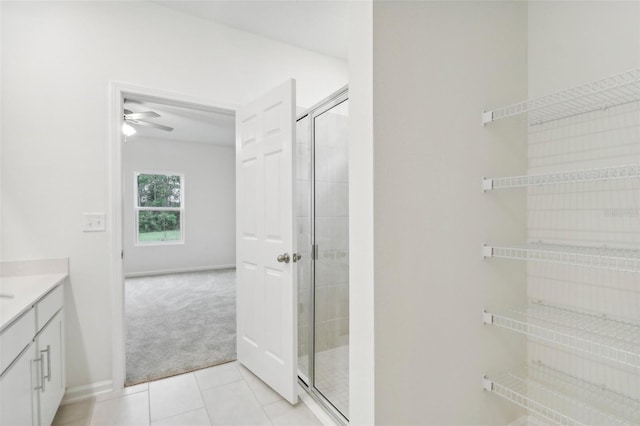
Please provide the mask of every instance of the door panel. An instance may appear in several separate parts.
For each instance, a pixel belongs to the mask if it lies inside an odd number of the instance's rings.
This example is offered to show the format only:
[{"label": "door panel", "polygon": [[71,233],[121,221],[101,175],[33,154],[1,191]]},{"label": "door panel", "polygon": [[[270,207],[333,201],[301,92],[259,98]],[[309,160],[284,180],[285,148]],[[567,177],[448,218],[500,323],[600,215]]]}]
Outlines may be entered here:
[{"label": "door panel", "polygon": [[35,345],[31,344],[20,356],[11,367],[9,367],[0,380],[0,425],[37,425],[37,391],[33,390],[36,385],[36,380],[39,384],[39,363],[32,362],[36,357]]},{"label": "door panel", "polygon": [[237,254],[238,275],[237,280],[237,349],[239,361],[291,403],[297,402],[297,297],[294,272],[295,264],[292,260],[287,263],[277,261],[279,255],[288,254],[290,260],[295,250],[293,236],[293,165],[295,125],[295,80],[290,80],[238,111],[236,118],[237,209],[238,213]]},{"label": "door panel", "polygon": [[37,338],[37,344],[40,356],[44,357],[43,367],[47,373],[43,374],[44,380],[44,385],[40,392],[40,425],[45,426],[51,424],[61,401],[64,395],[65,387],[63,347],[63,333],[64,327],[63,323],[64,311],[60,310],[41,332]]}]

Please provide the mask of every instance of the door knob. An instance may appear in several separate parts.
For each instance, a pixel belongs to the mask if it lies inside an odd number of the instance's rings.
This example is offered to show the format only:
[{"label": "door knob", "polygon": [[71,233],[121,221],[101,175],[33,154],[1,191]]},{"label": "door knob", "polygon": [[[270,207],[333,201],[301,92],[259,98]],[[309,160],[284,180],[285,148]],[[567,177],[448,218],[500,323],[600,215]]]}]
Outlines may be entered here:
[{"label": "door knob", "polygon": [[290,257],[288,253],[283,253],[285,254],[279,255],[277,257],[277,261],[280,263],[289,263],[290,259]]},{"label": "door knob", "polygon": [[294,253],[292,259],[294,263],[300,260],[302,256],[301,255],[300,253]]}]

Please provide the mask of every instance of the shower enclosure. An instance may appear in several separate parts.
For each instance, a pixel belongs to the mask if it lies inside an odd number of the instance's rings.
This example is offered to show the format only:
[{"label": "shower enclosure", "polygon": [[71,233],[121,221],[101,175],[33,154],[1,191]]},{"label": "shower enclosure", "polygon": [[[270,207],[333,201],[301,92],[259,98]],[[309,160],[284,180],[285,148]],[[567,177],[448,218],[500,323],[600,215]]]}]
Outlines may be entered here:
[{"label": "shower enclosure", "polygon": [[349,219],[348,196],[348,92],[344,88],[301,115],[297,121],[295,198],[296,196],[296,233],[298,249],[302,256],[298,264],[298,332],[299,378],[310,394],[328,409],[340,422],[348,421],[349,349],[349,254],[348,225]]}]

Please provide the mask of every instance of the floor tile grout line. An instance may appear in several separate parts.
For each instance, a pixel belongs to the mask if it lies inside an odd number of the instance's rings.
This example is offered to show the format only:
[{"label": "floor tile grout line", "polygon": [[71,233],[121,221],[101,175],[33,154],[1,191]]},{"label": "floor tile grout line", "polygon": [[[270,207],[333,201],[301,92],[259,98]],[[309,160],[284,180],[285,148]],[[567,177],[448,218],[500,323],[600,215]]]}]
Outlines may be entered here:
[{"label": "floor tile grout line", "polygon": [[[202,391],[199,384],[197,376],[194,371],[189,374],[192,374],[194,378],[195,384],[196,382],[196,387],[198,391],[198,395],[199,395],[202,406],[201,408],[205,408],[206,411],[206,404],[204,398],[202,394]],[[209,417],[209,422],[211,425],[211,421]],[[208,417],[208,413],[207,411],[207,415]]]},{"label": "floor tile grout line", "polygon": [[[274,425],[273,420],[268,414],[264,408],[266,404],[262,404],[258,398],[255,392],[243,374],[239,371],[240,374],[245,383],[249,389],[254,398],[260,407],[266,418],[272,426]],[[275,402],[280,402],[278,401],[272,401]],[[235,367],[239,369],[237,366]],[[240,363],[237,364],[240,365]]]},{"label": "floor tile grout line", "polygon": [[91,426],[92,420],[96,402],[96,398],[92,396],[91,401],[91,407],[89,411],[88,423],[86,424],[89,426]]},{"label": "floor tile grout line", "polygon": [[204,409],[207,414],[208,419],[210,424],[213,425],[209,416],[206,406],[202,406],[204,407],[199,407],[195,408],[176,414],[156,419],[155,418],[155,422],[159,422],[162,421],[176,417],[185,415],[186,414],[194,412],[199,410]]},{"label": "floor tile grout line", "polygon": [[147,391],[148,395],[147,395],[148,415],[148,424],[151,425],[151,387],[149,384],[149,382],[147,382]]},{"label": "floor tile grout line", "polygon": [[204,408],[210,425],[212,425],[211,417],[210,416],[208,410],[206,406],[206,403],[202,394],[203,391],[200,384],[200,379],[199,381],[198,376],[194,371],[194,375],[200,396],[203,403]]},{"label": "floor tile grout line", "polygon": [[[197,394],[200,398],[201,406],[177,413],[155,419],[153,418],[151,410],[151,398],[150,393],[148,398],[149,402],[149,419],[150,423],[180,415],[202,408],[206,409],[206,405],[202,393],[195,371],[185,373],[178,375],[169,377],[164,379],[161,379],[152,382],[160,382],[180,377],[185,378],[192,375],[196,385],[195,389]],[[152,387],[149,386],[149,390]],[[148,382],[149,385],[152,383]]]},{"label": "floor tile grout line", "polygon": [[[257,403],[260,407],[266,418],[272,426],[274,425],[272,419],[266,412],[262,403],[258,399],[256,395],[248,381],[242,373],[240,369],[241,364],[236,360],[236,364],[234,365],[241,379],[208,388],[205,390],[220,388],[232,384],[240,382],[244,382],[247,387]],[[209,418],[209,421],[212,426],[214,425],[210,415],[209,410],[206,406],[205,402],[205,409]],[[196,378],[203,402],[204,402],[204,398],[202,395],[203,391],[200,386],[200,382],[196,375]]]},{"label": "floor tile grout line", "polygon": [[[228,384],[235,383],[239,381],[243,380],[243,378],[242,374],[238,371],[238,373],[240,377],[240,379],[225,383],[219,384],[203,389],[198,378],[197,374],[194,373],[198,387],[199,390],[202,396],[202,392],[211,389],[218,388],[224,386]],[[203,371],[208,369],[209,368],[213,368],[224,365],[235,363],[237,362],[237,360],[229,363],[220,364],[218,365],[199,370],[197,371]],[[237,370],[237,364],[235,367],[236,367]]]},{"label": "floor tile grout line", "polygon": [[[212,421],[211,414],[210,415],[209,410],[206,403],[205,404],[204,408],[207,415],[208,421],[209,419],[209,424],[212,426],[214,426],[213,419]],[[204,402],[204,397],[203,400]]]},{"label": "floor tile grout line", "polygon": [[[91,401],[91,406],[89,410],[88,416],[72,420],[65,421],[64,423],[55,422],[55,418],[54,416],[54,421],[51,426],[63,426],[76,422],[88,420],[90,425],[90,423],[93,412],[93,408],[95,404],[95,397],[91,397],[86,399]],[[79,404],[83,403],[86,400],[82,400],[74,403],[68,404],[65,405],[70,405]],[[61,406],[59,408],[63,406],[61,404]]]}]

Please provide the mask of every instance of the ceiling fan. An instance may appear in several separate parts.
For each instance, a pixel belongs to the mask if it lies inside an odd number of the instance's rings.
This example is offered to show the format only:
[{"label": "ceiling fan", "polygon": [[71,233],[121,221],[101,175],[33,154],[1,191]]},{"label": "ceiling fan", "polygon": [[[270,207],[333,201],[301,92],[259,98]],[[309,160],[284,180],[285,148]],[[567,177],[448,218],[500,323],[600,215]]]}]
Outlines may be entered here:
[{"label": "ceiling fan", "polygon": [[123,118],[124,122],[123,129],[124,132],[124,125],[128,124],[136,126],[144,126],[153,128],[164,131],[170,132],[175,130],[171,127],[155,123],[146,120],[144,119],[157,118],[161,117],[159,114],[153,111],[137,112],[133,112],[125,108]]}]

